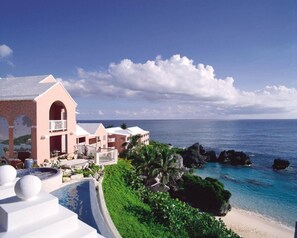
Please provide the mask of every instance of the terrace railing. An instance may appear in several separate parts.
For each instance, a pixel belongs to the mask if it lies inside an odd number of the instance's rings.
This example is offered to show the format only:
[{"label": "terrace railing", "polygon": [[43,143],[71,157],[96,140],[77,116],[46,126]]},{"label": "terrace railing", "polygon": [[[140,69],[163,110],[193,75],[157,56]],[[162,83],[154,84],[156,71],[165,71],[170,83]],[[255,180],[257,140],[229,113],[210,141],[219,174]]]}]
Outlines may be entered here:
[{"label": "terrace railing", "polygon": [[76,145],[77,152],[85,156],[89,156],[92,155],[94,159],[95,164],[100,165],[107,165],[116,164],[118,160],[118,153],[117,149],[110,148],[106,149],[101,148],[100,150],[96,150],[96,146],[86,145],[80,144],[82,145]]},{"label": "terrace railing", "polygon": [[50,120],[49,123],[49,128],[50,132],[65,130],[67,130],[67,121],[65,120]]},{"label": "terrace railing", "polygon": [[98,165],[106,165],[117,164],[118,158],[118,151],[115,149],[108,149],[108,151],[104,152],[97,152],[96,154],[95,163]]}]

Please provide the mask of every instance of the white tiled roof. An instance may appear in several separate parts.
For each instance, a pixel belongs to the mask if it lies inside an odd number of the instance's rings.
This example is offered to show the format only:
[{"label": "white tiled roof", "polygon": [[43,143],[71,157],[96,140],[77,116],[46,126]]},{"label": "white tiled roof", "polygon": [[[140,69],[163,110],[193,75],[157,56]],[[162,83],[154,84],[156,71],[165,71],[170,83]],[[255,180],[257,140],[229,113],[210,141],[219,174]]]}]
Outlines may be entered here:
[{"label": "white tiled roof", "polygon": [[[49,89],[58,82],[50,75],[43,75],[41,76],[16,77],[8,78],[0,78],[0,101],[9,100],[32,100],[42,94]],[[44,80],[48,78],[49,78],[50,76],[50,80]]]},{"label": "white tiled roof", "polygon": [[82,136],[90,135],[91,134],[82,128],[82,127],[77,124],[76,125],[76,135],[77,137]]},{"label": "white tiled roof", "polygon": [[128,130],[133,136],[136,135],[140,134],[141,135],[148,133],[148,131],[146,131],[137,126],[135,127],[131,127],[127,128],[127,132]]},{"label": "white tiled roof", "polygon": [[130,127],[126,129],[125,130],[120,127],[106,128],[108,129],[106,129],[109,134],[113,134],[128,135],[126,136],[132,135],[132,136],[140,134],[141,135],[148,133],[150,132],[148,131],[146,131],[136,126],[137,127]]},{"label": "white tiled roof", "polygon": [[94,135],[101,124],[102,126],[102,123],[77,123],[77,125],[78,125],[91,134],[93,134]]},{"label": "white tiled roof", "polygon": [[120,127],[111,127],[113,128],[108,128],[106,129],[109,135],[110,134],[117,134],[121,135],[130,136],[131,134],[126,130],[124,130]]}]

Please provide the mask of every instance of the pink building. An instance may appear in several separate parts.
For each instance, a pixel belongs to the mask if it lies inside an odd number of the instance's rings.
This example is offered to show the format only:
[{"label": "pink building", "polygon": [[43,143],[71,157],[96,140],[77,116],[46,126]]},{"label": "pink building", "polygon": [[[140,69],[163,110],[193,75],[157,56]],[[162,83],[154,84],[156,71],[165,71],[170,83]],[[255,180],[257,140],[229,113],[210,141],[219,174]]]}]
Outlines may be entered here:
[{"label": "pink building", "polygon": [[132,136],[139,135],[139,139],[138,142],[142,144],[148,145],[149,143],[149,131],[146,131],[137,126],[133,127],[130,127],[126,129],[131,135]]},{"label": "pink building", "polygon": [[[69,94],[62,84],[56,80],[51,74],[44,76],[34,76],[26,77],[4,78],[0,79],[0,117],[2,121],[6,121],[6,129],[1,127],[0,135],[6,134],[8,141],[7,145],[8,149],[7,154],[10,158],[14,158],[21,154],[20,148],[15,147],[15,143],[26,137],[26,143],[31,145],[29,151],[30,155],[38,164],[42,163],[45,159],[49,159],[64,154],[73,154],[76,143],[76,120],[75,111],[77,104]],[[27,130],[29,127],[29,133],[27,132],[21,136],[18,135],[16,128],[21,131],[23,130],[20,124],[27,125]]]},{"label": "pink building", "polygon": [[92,146],[97,149],[96,150],[96,151],[107,150],[108,146],[108,135],[106,130],[103,124],[101,123],[77,123],[76,129],[76,133],[77,141],[76,140],[77,145],[88,145]]},{"label": "pink building", "polygon": [[108,147],[110,148],[117,149],[120,154],[124,149],[126,149],[132,137],[132,136],[139,135],[139,139],[138,142],[142,144],[148,145],[149,143],[149,131],[146,131],[138,127],[130,127],[126,129],[122,129],[121,127],[111,127],[113,128],[108,128],[106,129],[108,133]]},{"label": "pink building", "polygon": [[108,148],[108,135],[107,131],[102,123],[78,123],[76,127],[77,146],[76,146],[78,154],[82,154],[90,156],[91,154],[94,158],[96,164],[101,165],[105,165],[116,164],[118,159],[118,151],[114,148]]}]

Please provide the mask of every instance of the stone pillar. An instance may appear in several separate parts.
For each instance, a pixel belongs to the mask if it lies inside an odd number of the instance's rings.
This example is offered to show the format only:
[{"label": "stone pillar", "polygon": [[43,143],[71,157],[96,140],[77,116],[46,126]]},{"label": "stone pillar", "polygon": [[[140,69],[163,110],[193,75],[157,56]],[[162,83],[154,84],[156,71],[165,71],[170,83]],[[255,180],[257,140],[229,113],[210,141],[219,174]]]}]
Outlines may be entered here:
[{"label": "stone pillar", "polygon": [[14,157],[14,126],[9,126],[9,157],[12,158]]},{"label": "stone pillar", "polygon": [[31,158],[32,158],[37,161],[38,164],[37,157],[37,130],[36,126],[33,126],[32,124],[31,131]]}]

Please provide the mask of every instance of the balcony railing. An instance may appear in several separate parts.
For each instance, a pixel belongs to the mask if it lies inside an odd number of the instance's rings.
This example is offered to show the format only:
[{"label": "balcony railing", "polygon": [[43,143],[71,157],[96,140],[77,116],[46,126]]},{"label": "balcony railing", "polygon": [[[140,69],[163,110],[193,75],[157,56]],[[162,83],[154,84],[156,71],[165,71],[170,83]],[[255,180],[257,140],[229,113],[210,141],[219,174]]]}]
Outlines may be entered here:
[{"label": "balcony railing", "polygon": [[108,143],[112,143],[115,142],[115,138],[108,138]]},{"label": "balcony railing", "polygon": [[108,151],[104,152],[97,152],[96,155],[95,160],[95,164],[100,165],[106,165],[117,164],[118,158],[118,151],[115,149],[110,149],[109,147]]},{"label": "balcony railing", "polygon": [[65,120],[50,120],[49,123],[49,129],[51,132],[56,131],[66,130],[67,128],[67,121]]}]

